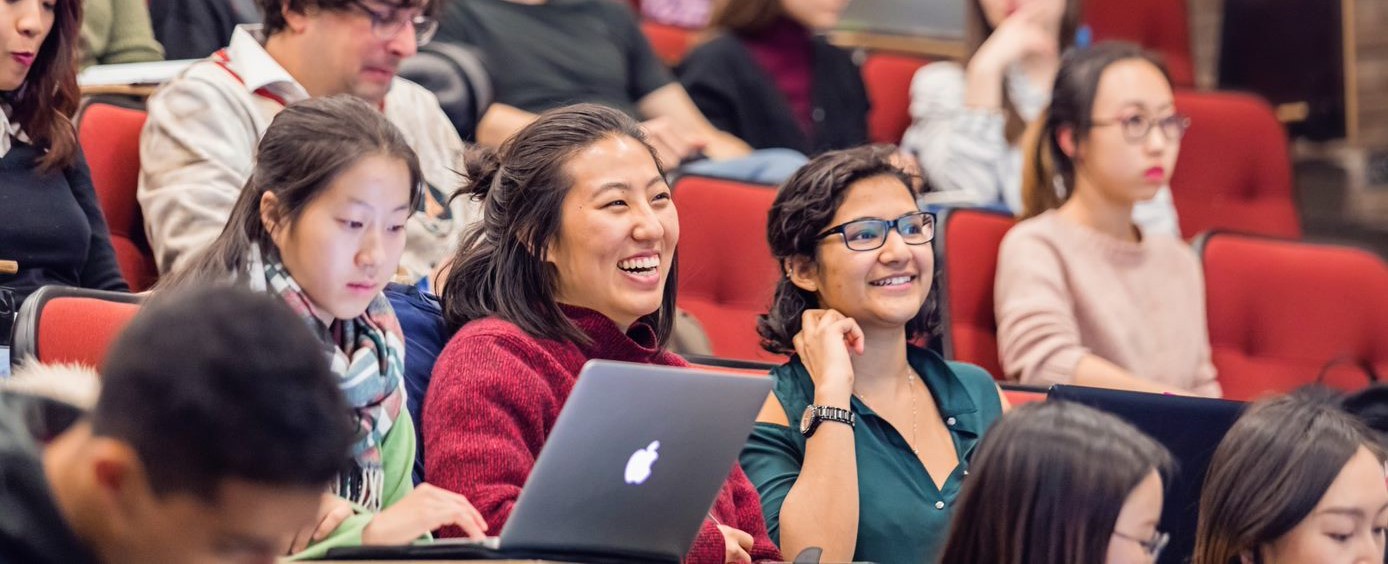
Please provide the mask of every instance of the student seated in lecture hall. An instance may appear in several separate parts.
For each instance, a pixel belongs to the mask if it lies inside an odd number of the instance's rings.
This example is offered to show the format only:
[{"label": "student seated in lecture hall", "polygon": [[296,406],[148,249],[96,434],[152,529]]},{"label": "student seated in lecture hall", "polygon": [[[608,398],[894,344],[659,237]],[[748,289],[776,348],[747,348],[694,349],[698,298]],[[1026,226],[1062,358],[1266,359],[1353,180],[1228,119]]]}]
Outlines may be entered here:
[{"label": "student seated in lecture hall", "polygon": [[345,93],[366,101],[399,128],[420,162],[427,189],[406,226],[408,241],[400,262],[400,277],[412,284],[423,280],[452,250],[458,234],[477,217],[477,205],[465,198],[449,200],[457,185],[464,144],[431,91],[396,75],[402,63],[434,38],[440,0],[255,0],[265,17],[263,25],[238,25],[228,45],[160,87],[147,101],[148,117],[140,139],[140,169],[138,195],[155,261],[163,275],[176,270],[215,240],[224,228],[240,191],[252,172],[257,143],[274,117],[290,103]]},{"label": "student seated in lecture hall", "polygon": [[1170,83],[1160,62],[1133,44],[1103,43],[1069,52],[1061,60],[1050,105],[1035,126],[1024,171],[1025,218],[1006,234],[999,252],[994,296],[1000,361],[1007,378],[1038,386],[1060,383],[1141,391],[1220,396],[1206,325],[1204,284],[1199,260],[1182,239],[1140,227],[1131,217],[1134,205],[1155,196],[1170,179],[1189,120],[1176,112]]},{"label": "student seated in lecture hall", "polygon": [[272,562],[289,546],[293,531],[315,524],[324,484],[338,473],[354,439],[346,405],[324,356],[304,353],[318,348],[317,339],[280,300],[244,289],[208,285],[169,295],[144,306],[109,349],[94,406],[81,387],[94,387],[93,374],[70,366],[25,365],[12,380],[0,382],[0,465],[5,475],[0,500],[0,562],[34,564],[142,564],[154,562]]},{"label": "student seated in lecture hall", "polygon": [[1251,406],[1229,431],[1215,451],[1201,493],[1194,564],[1259,563],[1383,563],[1388,546],[1388,475],[1384,445],[1358,420],[1329,395],[1304,391],[1260,401]]},{"label": "student seated in lecture hall", "polygon": [[769,312],[761,316],[757,327],[767,351],[792,355],[789,362],[771,371],[775,385],[740,459],[761,496],[769,530],[787,554],[797,554],[810,545],[823,548],[825,561],[926,562],[937,556],[977,441],[1006,407],[991,376],[977,366],[946,362],[933,352],[909,344],[928,332],[922,313],[932,289],[934,217],[918,209],[913,179],[894,165],[890,146],[860,148],[824,153],[792,176],[780,189],[769,213],[768,243],[782,271]]},{"label": "student seated in lecture hall", "polygon": [[393,309],[381,292],[394,274],[406,246],[405,227],[424,195],[424,181],[419,162],[400,131],[380,112],[354,96],[340,95],[295,102],[277,115],[259,144],[255,168],[232,209],[229,225],[213,243],[156,286],[156,296],[172,289],[230,282],[277,296],[300,316],[297,322],[310,327],[321,341],[312,350],[327,356],[359,427],[352,453],[341,473],[325,488],[319,520],[298,534],[289,551],[300,558],[321,557],[331,547],[365,544],[405,545],[444,525],[457,525],[474,537],[484,537],[486,524],[464,497],[428,484],[414,485],[412,478],[416,436],[404,396],[404,342]]},{"label": "student seated in lecture hall", "polygon": [[[585,362],[593,358],[683,367],[687,362],[666,350],[673,324],[677,272],[673,261],[680,230],[677,213],[656,154],[636,120],[619,111],[591,103],[549,110],[502,145],[498,152],[484,151],[468,157],[469,193],[485,198],[484,223],[461,242],[441,296],[446,322],[456,333],[437,360],[424,409],[426,476],[433,482],[469,497],[494,529],[503,526]],[[717,563],[780,559],[780,552],[767,535],[757,492],[735,463],[687,554],[688,562]],[[449,526],[441,534],[454,537],[464,531]]]},{"label": "student seated in lecture hall", "polygon": [[642,126],[658,153],[662,165],[674,171],[760,183],[778,183],[806,161],[804,154],[788,149],[753,150],[745,141],[711,124],[650,46],[629,6],[612,0],[455,0],[442,5],[439,40],[472,45],[491,63],[497,98],[478,122],[478,144],[495,148],[545,110],[581,102],[608,105],[642,121]]},{"label": "student seated in lecture hall", "polygon": [[1027,404],[1007,413],[984,437],[975,457],[974,472],[964,487],[943,554],[942,563],[1057,564],[1092,562],[1110,564],[1155,564],[1170,537],[1158,528],[1164,505],[1164,489],[1177,468],[1166,448],[1116,416],[1076,403],[1049,401]]},{"label": "student seated in lecture hall", "polygon": [[[910,86],[910,111],[913,121],[900,144],[918,159],[933,190],[949,195],[950,200],[1004,208],[1019,216],[1024,210],[1022,195],[1024,132],[1028,125],[1036,121],[1049,103],[1061,55],[1072,47],[1089,47],[1081,42],[1090,32],[1081,28],[1083,2],[1079,0],[966,0],[965,31],[968,54],[964,62],[938,61],[925,65],[916,74]],[[1163,187],[1153,199],[1135,204],[1132,219],[1146,230],[1180,235],[1176,212],[1169,189]]]},{"label": "student seated in lecture hall", "polygon": [[0,105],[5,117],[5,128],[0,133],[0,312],[0,360],[8,359],[12,307],[16,310],[31,293],[48,284],[117,291],[128,291],[116,260],[110,237],[72,121],[80,96],[76,82],[76,61],[83,4],[80,0],[16,0],[0,4],[0,39],[4,40],[5,57],[0,58]]}]

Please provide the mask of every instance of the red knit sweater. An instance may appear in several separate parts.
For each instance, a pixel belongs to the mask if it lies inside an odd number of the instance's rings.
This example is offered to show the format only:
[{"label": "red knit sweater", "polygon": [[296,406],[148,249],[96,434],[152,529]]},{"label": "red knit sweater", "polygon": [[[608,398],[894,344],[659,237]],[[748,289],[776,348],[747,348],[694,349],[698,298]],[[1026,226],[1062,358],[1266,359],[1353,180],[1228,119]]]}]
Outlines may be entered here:
[{"label": "red knit sweater", "polygon": [[[635,324],[625,335],[606,316],[591,310],[565,306],[564,312],[593,342],[587,346],[532,337],[513,324],[491,317],[466,324],[447,344],[435,365],[423,417],[426,471],[430,483],[465,495],[482,514],[492,532],[501,530],[537,457],[575,383],[583,363],[594,358],[686,367],[684,359],[658,348],[654,330],[645,324]],[[757,492],[736,463],[710,510],[720,523],[746,532],[756,540],[750,556],[755,560],[780,560],[780,553],[767,534]],[[685,560],[700,563],[723,563],[725,542],[714,521],[705,520]],[[440,532],[443,537],[462,536],[460,529],[450,527]]]}]

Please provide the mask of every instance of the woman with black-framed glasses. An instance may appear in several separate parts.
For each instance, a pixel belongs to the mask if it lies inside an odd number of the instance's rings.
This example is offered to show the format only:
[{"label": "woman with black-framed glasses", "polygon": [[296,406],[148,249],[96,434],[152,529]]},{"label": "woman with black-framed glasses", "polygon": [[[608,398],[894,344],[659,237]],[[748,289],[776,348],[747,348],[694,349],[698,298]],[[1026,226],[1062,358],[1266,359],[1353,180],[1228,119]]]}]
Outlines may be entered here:
[{"label": "woman with black-framed glasses", "polygon": [[1049,401],[1021,406],[1004,416],[985,436],[974,460],[976,471],[961,493],[956,517],[940,562],[948,564],[980,563],[999,564],[1149,564],[1157,561],[1170,537],[1158,528],[1164,502],[1164,485],[1174,468],[1170,453],[1161,445],[1118,417],[1077,403]]},{"label": "woman with black-framed glasses", "polygon": [[764,348],[774,353],[792,355],[789,362],[771,371],[776,384],[739,461],[759,492],[770,534],[788,555],[812,545],[823,548],[823,561],[928,562],[938,552],[975,443],[1004,409],[999,392],[987,373],[975,366],[946,362],[934,353],[909,344],[928,331],[922,313],[932,293],[934,217],[917,209],[913,180],[891,163],[892,147],[865,147],[823,154],[794,174],[778,192],[769,215],[768,241],[783,272],[770,311],[758,320]]},{"label": "woman with black-framed glasses", "polygon": [[1033,385],[1070,384],[1151,392],[1220,396],[1222,392],[1213,366],[1206,323],[1204,285],[1197,257],[1181,239],[1141,227],[1132,218],[1134,206],[1156,196],[1169,182],[1190,120],[1176,112],[1170,81],[1159,61],[1132,44],[1105,43],[1068,52],[1062,59],[1050,107],[1038,124],[1024,169],[1024,219],[1007,234],[1000,247],[994,294],[1000,360],[1006,377]]}]

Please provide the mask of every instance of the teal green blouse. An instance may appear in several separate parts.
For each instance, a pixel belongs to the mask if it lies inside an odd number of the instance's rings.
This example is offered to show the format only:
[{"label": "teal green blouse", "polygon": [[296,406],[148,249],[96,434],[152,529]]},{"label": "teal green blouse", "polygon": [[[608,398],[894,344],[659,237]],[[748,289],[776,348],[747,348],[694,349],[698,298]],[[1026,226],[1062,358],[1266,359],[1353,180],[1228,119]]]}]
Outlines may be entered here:
[{"label": "teal green blouse", "polygon": [[[952,436],[959,462],[940,490],[900,433],[854,396],[849,400],[857,421],[854,431],[859,488],[859,525],[854,560],[914,564],[934,561],[946,538],[953,506],[968,470],[968,462],[978,440],[1002,412],[997,389],[990,375],[977,366],[946,361],[931,351],[910,346],[907,360],[929,389]],[[779,513],[783,502],[798,477],[805,454],[806,440],[797,428],[802,412],[814,399],[814,383],[797,356],[771,371],[775,391],[792,427],[758,422],[740,457],[741,465],[759,492],[771,539],[779,543]]]}]

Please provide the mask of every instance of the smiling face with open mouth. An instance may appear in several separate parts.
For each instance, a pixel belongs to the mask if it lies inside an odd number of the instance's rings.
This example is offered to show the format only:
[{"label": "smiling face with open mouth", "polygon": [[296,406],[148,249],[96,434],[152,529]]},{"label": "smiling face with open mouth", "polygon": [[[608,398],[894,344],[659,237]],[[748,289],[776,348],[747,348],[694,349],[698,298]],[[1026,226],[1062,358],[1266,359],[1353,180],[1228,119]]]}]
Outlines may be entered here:
[{"label": "smiling face with open mouth", "polygon": [[648,148],[634,139],[623,136],[605,138],[578,152],[565,167],[573,184],[563,202],[559,234],[547,250],[545,259],[557,269],[557,300],[563,303],[589,308],[605,315],[623,328],[660,309],[679,236],[678,217],[667,186]]},{"label": "smiling face with open mouth", "polygon": [[[798,277],[793,281],[799,286],[818,295],[820,307],[835,309],[866,327],[901,328],[916,315],[924,304],[932,283],[933,257],[931,244],[908,245],[899,232],[893,228],[880,248],[866,251],[853,250],[844,245],[843,234],[833,234],[820,241],[815,265],[808,277]],[[834,226],[861,219],[894,220],[919,211],[911,192],[898,178],[882,175],[860,180],[849,187],[842,202],[827,225]]]}]

